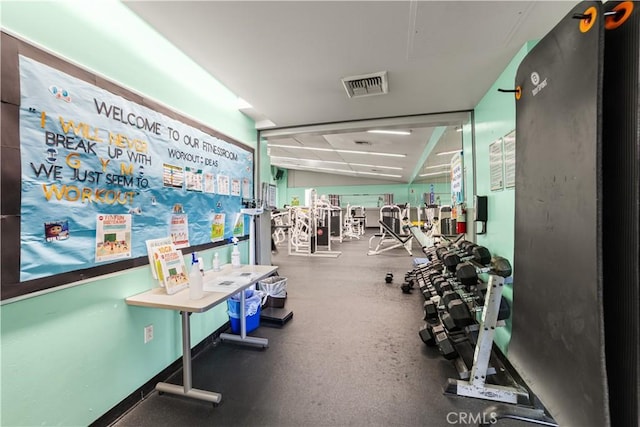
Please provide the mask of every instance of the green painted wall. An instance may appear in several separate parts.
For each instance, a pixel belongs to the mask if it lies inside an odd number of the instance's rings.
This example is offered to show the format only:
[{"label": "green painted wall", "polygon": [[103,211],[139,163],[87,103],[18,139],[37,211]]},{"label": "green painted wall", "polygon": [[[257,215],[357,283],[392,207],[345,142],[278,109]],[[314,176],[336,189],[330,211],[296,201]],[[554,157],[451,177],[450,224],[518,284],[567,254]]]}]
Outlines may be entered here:
[{"label": "green painted wall", "polygon": [[[507,67],[488,91],[474,110],[475,116],[476,179],[477,195],[488,195],[488,218],[486,235],[477,235],[477,243],[488,248],[492,253],[506,258],[514,265],[515,188],[499,191],[491,191],[490,187],[489,166],[489,145],[497,139],[504,136],[515,129],[515,96],[511,93],[501,93],[496,90],[500,88],[513,89],[517,69],[522,60],[535,44],[535,42],[529,42],[518,52]],[[511,331],[511,318],[506,327],[497,329],[495,341],[504,353],[507,354]],[[513,291],[517,292],[517,282],[515,290],[509,284],[505,289],[502,295],[512,303]],[[471,160],[465,144],[465,164],[470,164]],[[473,195],[467,192],[467,200],[469,206],[473,206]],[[517,277],[516,271],[513,277]]]},{"label": "green painted wall", "polygon": [[[145,266],[107,276],[76,286],[2,305],[0,309],[1,331],[1,389],[0,426],[56,425],[73,426],[88,425],[181,356],[181,327],[178,312],[127,306],[124,302],[125,297],[144,291],[153,286],[149,267]],[[117,1],[88,2],[2,2],[1,24],[4,29],[96,73],[164,104],[251,147],[257,146],[254,123],[236,110],[236,97]],[[192,345],[196,344],[227,321],[226,308],[221,305],[206,313],[192,315]],[[222,261],[230,261],[229,246],[201,253],[208,267],[215,251],[219,252]],[[143,345],[143,327],[154,324],[154,340]],[[248,243],[241,242],[242,262],[248,261]]]}]

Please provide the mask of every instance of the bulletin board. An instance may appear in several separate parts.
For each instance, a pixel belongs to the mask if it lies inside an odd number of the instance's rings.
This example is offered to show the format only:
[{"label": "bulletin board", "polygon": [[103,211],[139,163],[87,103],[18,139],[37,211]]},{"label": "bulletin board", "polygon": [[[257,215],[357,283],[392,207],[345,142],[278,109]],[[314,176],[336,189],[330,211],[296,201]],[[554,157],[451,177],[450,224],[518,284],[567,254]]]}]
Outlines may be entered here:
[{"label": "bulletin board", "polygon": [[169,236],[185,253],[223,244],[231,237],[247,238],[248,227],[240,213],[243,199],[253,199],[254,153],[252,149],[171,110],[3,33],[2,38],[2,300],[147,263],[146,240]]}]

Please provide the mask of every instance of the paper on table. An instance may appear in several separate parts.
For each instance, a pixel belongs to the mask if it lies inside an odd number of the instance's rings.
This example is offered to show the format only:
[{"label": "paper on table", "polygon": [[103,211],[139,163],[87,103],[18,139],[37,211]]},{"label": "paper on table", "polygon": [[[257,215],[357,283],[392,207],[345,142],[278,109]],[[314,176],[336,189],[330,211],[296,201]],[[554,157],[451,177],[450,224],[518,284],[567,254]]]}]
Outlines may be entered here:
[{"label": "paper on table", "polygon": [[261,275],[259,273],[243,272],[233,272],[224,276],[219,276],[207,279],[206,275],[203,287],[204,291],[215,292],[227,292],[232,291],[246,285]]}]

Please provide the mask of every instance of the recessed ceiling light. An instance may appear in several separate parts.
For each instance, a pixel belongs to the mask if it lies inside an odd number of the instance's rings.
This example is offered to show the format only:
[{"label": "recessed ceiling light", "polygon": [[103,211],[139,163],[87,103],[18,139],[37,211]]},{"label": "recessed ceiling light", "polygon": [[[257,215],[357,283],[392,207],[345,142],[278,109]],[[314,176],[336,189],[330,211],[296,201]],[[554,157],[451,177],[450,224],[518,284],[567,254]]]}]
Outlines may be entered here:
[{"label": "recessed ceiling light", "polygon": [[426,166],[425,169],[433,169],[443,167],[450,167],[450,164],[448,163],[444,164],[442,164],[430,166]]},{"label": "recessed ceiling light", "polygon": [[436,154],[438,155],[445,155],[459,153],[463,150],[459,149],[458,150],[454,150],[445,152],[440,152]]},{"label": "recessed ceiling light", "polygon": [[394,157],[399,157],[403,158],[407,156],[405,154],[372,152],[351,150],[331,149],[327,148],[311,147],[295,146],[275,144],[269,144],[268,147],[276,147],[290,149],[299,149],[315,151],[333,152],[342,153],[360,154],[369,155],[381,156]]},{"label": "recessed ceiling light", "polygon": [[[401,178],[401,175],[390,174],[378,173],[370,172],[356,171],[341,169],[327,168],[310,166],[296,165],[300,168],[306,170],[318,170],[325,171],[346,173],[358,175],[365,175],[380,176],[396,178]],[[279,166],[277,163],[275,166]],[[286,166],[285,164],[281,166]]]},{"label": "recessed ceiling light", "polygon": [[399,135],[410,135],[412,131],[408,130],[405,131],[401,130],[391,130],[381,129],[378,129],[374,130],[367,130],[368,133],[388,134]]},{"label": "recessed ceiling light", "polygon": [[316,159],[305,159],[289,157],[277,156],[271,156],[270,159],[274,160],[297,161],[323,163],[336,164],[340,164],[352,166],[368,167],[375,168],[395,170],[403,170],[403,168],[401,167],[388,166],[353,163],[338,161],[332,161]]},{"label": "recessed ceiling light", "polygon": [[434,172],[430,173],[420,174],[419,177],[424,177],[431,176],[442,175],[449,174],[449,172],[448,171],[444,171],[442,172]]}]

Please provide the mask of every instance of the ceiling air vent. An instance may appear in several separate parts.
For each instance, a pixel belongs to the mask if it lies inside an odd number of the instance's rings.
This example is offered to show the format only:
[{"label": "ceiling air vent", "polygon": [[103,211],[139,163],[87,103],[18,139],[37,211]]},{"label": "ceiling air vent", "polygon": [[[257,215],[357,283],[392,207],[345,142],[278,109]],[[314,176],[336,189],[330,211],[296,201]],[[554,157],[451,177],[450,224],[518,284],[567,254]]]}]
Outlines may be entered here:
[{"label": "ceiling air vent", "polygon": [[388,93],[388,87],[387,72],[385,71],[369,74],[342,78],[342,82],[347,93],[350,98],[384,94]]}]

